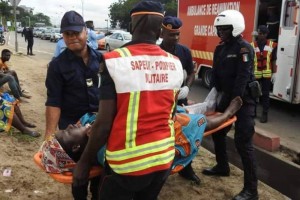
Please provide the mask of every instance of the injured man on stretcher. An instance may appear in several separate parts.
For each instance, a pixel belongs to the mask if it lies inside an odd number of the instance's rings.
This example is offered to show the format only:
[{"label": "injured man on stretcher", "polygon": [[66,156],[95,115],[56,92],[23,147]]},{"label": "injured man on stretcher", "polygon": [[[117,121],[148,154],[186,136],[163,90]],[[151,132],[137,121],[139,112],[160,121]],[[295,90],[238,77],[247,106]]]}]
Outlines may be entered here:
[{"label": "injured man on stretcher", "polygon": [[[179,112],[175,114],[174,122],[175,132],[175,148],[176,152],[174,162],[172,168],[172,173],[178,172],[196,156],[201,143],[202,137],[204,132],[218,127],[234,116],[235,114],[240,108],[242,104],[242,99],[239,97],[235,97],[231,102],[224,113],[217,113],[210,116],[206,116],[203,114],[192,114]],[[74,125],[70,125],[64,130],[60,130],[45,140],[40,148],[41,160],[41,164],[47,173],[61,173],[72,170],[74,166],[79,159],[88,141],[91,125],[96,117],[96,113],[88,113],[80,119],[78,124]],[[105,156],[105,146],[99,150],[97,158],[95,158],[95,165],[103,165]],[[184,146],[189,144],[189,147]]]}]

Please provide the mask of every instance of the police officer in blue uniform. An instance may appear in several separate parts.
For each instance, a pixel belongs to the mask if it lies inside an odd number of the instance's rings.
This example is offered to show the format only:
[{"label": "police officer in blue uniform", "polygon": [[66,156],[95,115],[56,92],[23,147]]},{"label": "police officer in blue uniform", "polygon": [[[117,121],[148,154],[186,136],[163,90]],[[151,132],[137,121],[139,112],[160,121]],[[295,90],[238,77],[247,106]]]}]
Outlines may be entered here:
[{"label": "police officer in blue uniform", "polygon": [[[56,132],[57,128],[61,130],[67,128],[69,124],[76,124],[82,115],[88,112],[97,112],[100,95],[99,88],[99,75],[98,77],[100,61],[102,63],[102,55],[97,51],[87,45],[87,30],[82,16],[78,13],[74,11],[67,11],[64,15],[61,21],[61,30],[65,44],[67,48],[49,63],[45,84],[47,88],[46,113],[46,129],[45,138]],[[75,200],[79,200],[86,199],[88,192],[88,182],[84,185],[79,187],[74,187],[72,184],[72,193]],[[100,177],[96,177],[91,180],[90,189],[92,195],[92,199],[97,199],[98,192],[97,191]]]},{"label": "police officer in blue uniform", "polygon": [[178,43],[180,38],[180,29],[182,25],[182,23],[180,19],[176,17],[168,16],[166,16],[163,21],[162,28],[161,38],[163,39],[161,44],[160,45],[161,48],[166,51],[178,57],[180,60],[184,70],[186,72],[187,76],[184,81],[184,83],[181,88],[178,98],[178,105],[187,105],[188,103],[187,97],[193,82],[195,78],[194,71],[194,69],[192,57],[190,50],[185,46]]},{"label": "police officer in blue uniform", "polygon": [[[254,148],[252,142],[252,137],[254,133],[254,121],[255,99],[250,94],[249,83],[254,80],[253,67],[254,51],[250,44],[242,38],[241,34],[245,28],[244,16],[238,11],[234,10],[226,10],[219,14],[214,21],[214,25],[217,29],[217,33],[222,42],[216,48],[214,54],[211,87],[215,87],[222,96],[220,103],[217,106],[216,111],[223,112],[233,98],[239,96],[243,99],[243,104],[240,110],[236,113],[237,119],[235,123],[235,132],[234,139],[236,148],[241,158],[244,171],[244,186],[241,192],[232,199],[235,200],[254,200],[258,199],[257,186],[257,182],[256,163],[254,153]],[[230,176],[230,171],[226,149],[226,136],[231,127],[227,127],[212,135],[214,143],[217,165],[211,168],[203,170],[204,175],[213,176]]]},{"label": "police officer in blue uniform", "polygon": [[[188,105],[188,101],[187,97],[191,86],[195,78],[192,56],[190,50],[185,46],[178,43],[180,36],[180,30],[182,23],[179,18],[170,16],[166,16],[163,21],[162,28],[161,38],[163,39],[160,47],[164,50],[176,56],[180,59],[182,66],[187,75],[178,95],[178,100],[177,104],[182,106],[183,105]],[[193,169],[190,162],[183,170],[179,172],[181,176],[189,180],[191,180],[195,183],[199,185],[200,183],[200,178],[196,174]]]}]

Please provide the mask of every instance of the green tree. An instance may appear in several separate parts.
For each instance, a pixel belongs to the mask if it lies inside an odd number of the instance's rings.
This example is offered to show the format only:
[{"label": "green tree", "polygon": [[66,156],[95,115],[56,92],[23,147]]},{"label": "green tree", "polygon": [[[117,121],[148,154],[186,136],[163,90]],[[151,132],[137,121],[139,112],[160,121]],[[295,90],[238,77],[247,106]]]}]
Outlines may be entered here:
[{"label": "green tree", "polygon": [[1,0],[0,3],[0,12],[1,20],[2,18],[1,24],[5,24],[5,23],[9,18],[11,14],[10,12],[11,8],[11,6],[9,6],[7,1]]},{"label": "green tree", "polygon": [[[51,26],[50,17],[45,15],[42,13],[38,13],[33,15],[33,10],[27,11],[20,7],[17,7],[16,9],[19,14],[16,15],[17,19],[16,20],[17,22],[21,22],[21,26],[27,26],[29,25],[29,21],[28,16],[30,19],[30,24],[33,25],[38,22],[42,22],[45,23],[46,26]],[[0,3],[0,15],[2,18],[2,22],[0,22],[2,24],[6,24],[7,20],[8,21],[14,22],[14,16],[12,12],[11,11],[13,10],[13,6],[10,5],[8,0],[1,0]]]},{"label": "green tree", "polygon": [[[131,19],[129,13],[129,12],[134,5],[140,1],[141,0],[119,0],[118,2],[112,3],[109,7],[109,11],[110,23],[112,28],[120,27],[122,29],[126,29],[128,30]],[[161,0],[161,2],[164,6],[166,12],[165,15],[177,16],[177,0]]]}]

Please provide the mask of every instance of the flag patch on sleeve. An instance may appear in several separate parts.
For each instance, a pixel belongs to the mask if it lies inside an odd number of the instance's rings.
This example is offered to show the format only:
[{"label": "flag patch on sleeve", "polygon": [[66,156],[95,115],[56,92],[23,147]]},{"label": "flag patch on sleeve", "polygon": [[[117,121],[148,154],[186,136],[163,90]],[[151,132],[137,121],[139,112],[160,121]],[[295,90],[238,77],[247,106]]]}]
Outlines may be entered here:
[{"label": "flag patch on sleeve", "polygon": [[243,62],[248,62],[249,60],[249,55],[247,54],[243,54],[242,57]]}]

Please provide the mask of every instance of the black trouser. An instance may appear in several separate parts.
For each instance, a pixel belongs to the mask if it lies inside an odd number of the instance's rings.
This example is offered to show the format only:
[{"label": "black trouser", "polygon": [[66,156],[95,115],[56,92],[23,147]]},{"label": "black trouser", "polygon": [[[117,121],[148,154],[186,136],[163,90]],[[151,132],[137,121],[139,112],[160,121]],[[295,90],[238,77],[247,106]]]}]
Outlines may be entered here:
[{"label": "black trouser", "polygon": [[32,54],[32,50],[33,44],[33,42],[34,44],[33,39],[28,39],[27,52],[27,54]]},{"label": "black trouser", "polygon": [[170,173],[170,169],[156,172],[147,175],[139,176],[125,176],[114,173],[110,168],[106,162],[102,175],[100,183],[99,196],[101,200],[156,200],[158,195],[160,192],[167,178]]},{"label": "black trouser", "polygon": [[270,100],[269,96],[270,90],[272,83],[271,84],[271,79],[262,78],[258,80],[260,83],[262,91],[262,96],[260,97],[260,101],[262,105],[263,111],[263,113],[268,113],[270,104]]},{"label": "black trouser", "polygon": [[[75,188],[72,184],[72,193],[74,200],[87,200],[88,192],[87,190],[88,186],[88,182],[87,184],[82,186],[76,187]],[[92,178],[90,181],[90,191],[92,195],[91,200],[97,200],[99,198],[98,195],[98,191],[100,179],[100,176],[99,176]]]},{"label": "black trouser", "polygon": [[[255,131],[254,128],[254,114],[255,104],[249,104],[244,102],[244,103],[240,110],[236,113],[237,119],[235,123],[235,132],[234,139],[236,148],[241,158],[243,166],[244,172],[244,188],[251,190],[257,190],[257,179],[256,164],[256,160],[254,154],[254,148],[252,142],[252,137]],[[226,138],[227,132],[231,129],[228,127],[212,135],[215,147],[215,151],[217,163],[219,167],[224,167],[224,168],[228,167],[228,159],[226,151]]]}]

